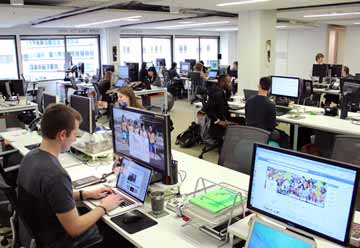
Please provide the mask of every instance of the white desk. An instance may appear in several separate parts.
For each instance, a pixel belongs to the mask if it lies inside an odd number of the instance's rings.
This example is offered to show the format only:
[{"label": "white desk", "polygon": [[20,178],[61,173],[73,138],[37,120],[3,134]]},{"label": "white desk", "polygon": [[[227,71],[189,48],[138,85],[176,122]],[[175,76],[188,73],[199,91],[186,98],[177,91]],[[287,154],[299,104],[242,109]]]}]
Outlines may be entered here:
[{"label": "white desk", "polygon": [[13,106],[9,104],[6,103],[0,104],[0,114],[4,114],[14,112],[19,112],[29,110],[34,110],[36,111],[36,115],[38,118],[38,107],[36,103],[30,102],[26,103],[26,101],[27,100],[24,99],[20,100],[20,102],[21,103]]},{"label": "white desk", "polygon": [[[214,239],[191,226],[182,227],[183,220],[177,217],[174,213],[170,212],[170,214],[157,220],[158,224],[152,227],[131,235],[127,233],[111,221],[109,216],[104,216],[103,220],[113,229],[127,239],[137,247],[147,247],[152,248],[156,247],[189,248],[217,248],[221,242]],[[173,150],[173,156],[178,162],[179,170],[183,170],[187,172],[187,177],[181,188],[181,193],[189,193],[194,190],[196,182],[199,177],[203,177],[216,182],[226,182],[237,186],[243,189],[248,189],[249,180],[249,176],[182,153]],[[66,168],[72,179],[74,180],[91,175],[100,175],[108,170],[111,170],[111,163],[100,166],[96,166],[80,165]],[[30,134],[27,137],[25,133],[18,132],[18,133],[9,132],[2,135],[7,138],[14,146],[21,151],[25,151],[21,146],[30,141],[30,139],[35,138],[36,134]],[[341,247],[334,244],[318,239],[318,248],[330,248]],[[143,207],[138,210],[146,213],[150,210],[149,202]],[[360,219],[360,215],[356,211],[354,219],[358,222]],[[95,208],[90,202],[85,202],[90,208]],[[23,137],[23,142],[19,140],[19,136]],[[227,244],[226,248],[231,248]],[[63,164],[64,168],[67,165]]]},{"label": "white desk", "polygon": [[314,93],[319,94],[323,94],[338,95],[339,97],[340,93],[341,95],[340,90],[324,89],[324,88],[322,89],[318,88],[314,88],[313,91]]},{"label": "white desk", "polygon": [[168,105],[168,99],[167,92],[167,88],[163,87],[160,87],[154,86],[152,84],[151,89],[145,89],[138,91],[134,91],[135,95],[137,96],[141,96],[155,94],[159,94],[159,93],[163,94],[164,98],[164,109],[166,109],[167,111]]}]

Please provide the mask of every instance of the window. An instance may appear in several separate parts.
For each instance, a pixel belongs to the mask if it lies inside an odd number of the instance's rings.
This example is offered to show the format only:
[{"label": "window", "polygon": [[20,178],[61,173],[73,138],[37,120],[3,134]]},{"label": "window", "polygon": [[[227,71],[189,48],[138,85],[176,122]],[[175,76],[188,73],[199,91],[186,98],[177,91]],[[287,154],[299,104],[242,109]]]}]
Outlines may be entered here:
[{"label": "window", "polygon": [[[27,39],[21,39],[21,47],[23,62],[23,73],[26,80],[34,81],[38,80],[47,79],[59,79],[64,77],[64,73],[50,68],[46,66],[46,64],[55,63],[61,65],[59,68],[64,69],[65,58],[61,55],[65,48],[64,42],[64,38],[48,38],[48,39],[37,39],[34,45],[33,40]],[[49,42],[51,39],[52,42]],[[38,50],[41,49],[41,52]],[[54,57],[51,56],[54,55]]]},{"label": "window", "polygon": [[24,77],[28,80],[33,81],[47,79],[59,79],[64,77],[65,61],[65,55],[68,51],[72,56],[72,60],[73,64],[77,64],[81,62],[89,66],[85,66],[85,72],[91,75],[95,75],[100,66],[99,40],[99,36],[67,36],[39,37],[25,37],[21,37],[21,48],[22,52]]},{"label": "window", "polygon": [[141,46],[141,38],[135,38],[127,37],[125,38],[120,38],[120,56],[119,61],[121,65],[123,65],[127,62],[132,62],[139,63],[140,66],[142,61]]},{"label": "window", "polygon": [[18,77],[17,57],[16,56],[15,37],[0,37],[0,69],[1,67],[0,79],[17,79]]},{"label": "window", "polygon": [[156,64],[156,59],[159,58],[165,58],[166,66],[169,68],[171,65],[171,39],[170,37],[168,38],[143,38],[143,61],[146,62],[152,62],[155,66]]},{"label": "window", "polygon": [[180,62],[184,61],[186,59],[195,59],[197,62],[199,59],[199,38],[194,38],[188,37],[190,38],[182,37],[176,37],[175,39],[174,54],[175,58],[174,60],[178,65],[179,67]]},{"label": "window", "polygon": [[217,60],[218,56],[218,38],[200,38],[200,60],[203,60],[205,65],[206,66],[210,66],[210,61],[213,60]]},{"label": "window", "polygon": [[67,52],[70,52],[70,54],[76,54],[72,59],[73,65],[81,62],[86,66],[84,68],[86,73],[90,75],[96,75],[96,70],[100,68],[100,59],[98,39],[97,37],[70,37],[68,36],[66,40],[67,48]]}]

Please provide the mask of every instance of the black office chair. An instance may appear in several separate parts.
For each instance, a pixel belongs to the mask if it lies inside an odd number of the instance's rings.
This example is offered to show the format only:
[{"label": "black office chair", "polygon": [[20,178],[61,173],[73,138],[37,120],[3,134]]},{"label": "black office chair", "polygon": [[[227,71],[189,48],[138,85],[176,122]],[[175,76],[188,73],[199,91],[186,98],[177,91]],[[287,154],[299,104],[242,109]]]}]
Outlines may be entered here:
[{"label": "black office chair", "polygon": [[[331,158],[335,160],[352,164],[358,167],[360,167],[360,136],[341,135],[337,135],[335,138],[335,142],[334,144]],[[356,206],[355,204],[355,206],[358,211],[360,210],[360,183],[357,190]]]},{"label": "black office chair", "polygon": [[299,100],[299,104],[305,105],[308,106],[315,106],[317,105],[315,101],[315,104],[312,98],[313,98],[313,82],[310,80],[303,80],[302,85],[302,89],[301,96]]},{"label": "black office chair", "polygon": [[189,78],[191,82],[191,95],[192,101],[191,99],[191,104],[195,103],[193,102],[202,101],[206,96],[206,89],[205,91],[203,80],[202,80],[199,72],[190,72],[189,74]]},{"label": "black office chair", "polygon": [[262,129],[246,126],[241,126],[235,125],[233,126],[229,126],[226,130],[224,141],[221,151],[218,164],[223,166],[246,174],[250,174],[252,158],[253,147],[254,143],[260,143],[267,144],[270,136],[270,132]]}]

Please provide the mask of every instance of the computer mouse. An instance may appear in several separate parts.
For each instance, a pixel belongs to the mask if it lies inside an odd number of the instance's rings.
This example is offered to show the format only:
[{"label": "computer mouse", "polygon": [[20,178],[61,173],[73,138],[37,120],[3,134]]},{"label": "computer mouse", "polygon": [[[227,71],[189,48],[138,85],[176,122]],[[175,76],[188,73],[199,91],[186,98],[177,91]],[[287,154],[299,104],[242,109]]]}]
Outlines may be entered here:
[{"label": "computer mouse", "polygon": [[122,222],[125,224],[131,224],[136,222],[140,220],[143,217],[140,214],[132,212],[128,212],[123,215]]}]

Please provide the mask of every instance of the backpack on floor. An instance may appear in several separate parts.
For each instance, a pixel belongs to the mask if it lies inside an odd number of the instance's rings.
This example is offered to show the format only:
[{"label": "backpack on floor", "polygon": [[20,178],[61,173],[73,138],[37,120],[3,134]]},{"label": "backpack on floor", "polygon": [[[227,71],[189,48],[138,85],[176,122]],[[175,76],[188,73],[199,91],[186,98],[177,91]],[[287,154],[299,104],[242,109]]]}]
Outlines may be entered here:
[{"label": "backpack on floor", "polygon": [[191,123],[191,124],[185,131],[181,133],[177,136],[175,144],[178,145],[180,145],[181,148],[188,148],[192,147],[197,144],[201,141],[200,132],[200,125],[199,125],[194,122]]}]

